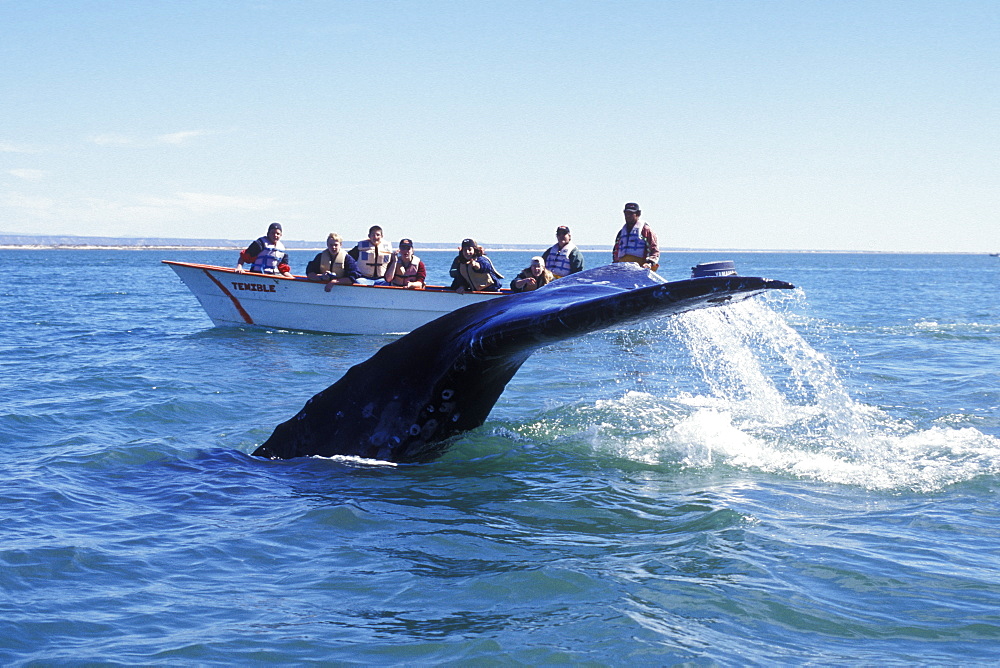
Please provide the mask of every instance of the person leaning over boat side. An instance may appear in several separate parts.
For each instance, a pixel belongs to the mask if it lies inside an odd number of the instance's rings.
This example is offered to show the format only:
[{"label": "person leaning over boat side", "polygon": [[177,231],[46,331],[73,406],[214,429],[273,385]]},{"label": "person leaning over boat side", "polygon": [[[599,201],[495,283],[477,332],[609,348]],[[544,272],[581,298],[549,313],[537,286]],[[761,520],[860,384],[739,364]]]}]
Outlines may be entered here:
[{"label": "person leaning over boat side", "polygon": [[283,233],[281,223],[273,222],[269,225],[267,235],[259,238],[250,244],[240,255],[235,269],[239,274],[244,272],[243,263],[251,264],[249,271],[266,274],[278,274],[288,277],[292,277],[288,256],[280,239]]},{"label": "person leaning over boat side", "polygon": [[380,226],[374,225],[369,230],[367,239],[361,241],[349,251],[349,255],[355,260],[362,277],[356,282],[368,285],[384,284],[384,277],[388,270],[390,264],[395,257],[390,244],[383,240],[383,232]]},{"label": "person leaning over boat side", "polygon": [[354,260],[342,247],[342,237],[338,234],[331,232],[328,236],[326,242],[327,248],[316,255],[308,264],[306,270],[306,275],[309,280],[327,283],[327,290],[333,285],[351,285],[361,275]]},{"label": "person leaning over boat side", "polygon": [[499,291],[503,277],[494,267],[491,260],[486,256],[483,248],[477,245],[473,239],[467,238],[462,241],[459,254],[454,260],[449,272],[453,279],[451,289],[461,293],[468,291]]},{"label": "person leaning over boat side", "polygon": [[405,238],[399,241],[398,251],[385,276],[385,281],[390,285],[414,289],[421,289],[425,287],[426,277],[426,269],[421,259],[414,255],[412,240]]},{"label": "person leaning over boat side", "polygon": [[576,246],[571,243],[572,236],[570,230],[567,226],[559,226],[556,231],[557,243],[545,251],[542,255],[546,267],[557,279],[584,270],[584,262],[582,254]]},{"label": "person leaning over boat side", "polygon": [[511,290],[516,293],[532,291],[547,284],[557,278],[546,266],[545,259],[541,256],[536,256],[531,259],[531,264],[519,273],[519,274],[510,284]]},{"label": "person leaning over boat side", "polygon": [[658,267],[659,253],[658,244],[656,235],[645,221],[640,221],[641,211],[637,203],[627,203],[624,208],[625,223],[617,235],[613,251],[613,262],[635,262],[641,266],[655,271]]}]

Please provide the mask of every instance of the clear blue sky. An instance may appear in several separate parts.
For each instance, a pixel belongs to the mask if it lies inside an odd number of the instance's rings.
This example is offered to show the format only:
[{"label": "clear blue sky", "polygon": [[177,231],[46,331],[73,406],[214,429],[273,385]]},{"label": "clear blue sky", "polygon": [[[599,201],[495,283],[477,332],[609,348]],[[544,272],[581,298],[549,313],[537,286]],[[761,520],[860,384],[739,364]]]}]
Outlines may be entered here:
[{"label": "clear blue sky", "polygon": [[1000,1],[879,1],[798,0],[576,1],[160,1],[0,0],[0,233],[256,238],[273,219],[283,222],[286,239],[321,241],[330,230],[356,241],[376,222],[391,240],[449,242],[471,235],[484,242],[549,243],[558,224],[571,225],[577,244],[611,244],[626,201],[637,201],[665,247],[1000,252]]}]

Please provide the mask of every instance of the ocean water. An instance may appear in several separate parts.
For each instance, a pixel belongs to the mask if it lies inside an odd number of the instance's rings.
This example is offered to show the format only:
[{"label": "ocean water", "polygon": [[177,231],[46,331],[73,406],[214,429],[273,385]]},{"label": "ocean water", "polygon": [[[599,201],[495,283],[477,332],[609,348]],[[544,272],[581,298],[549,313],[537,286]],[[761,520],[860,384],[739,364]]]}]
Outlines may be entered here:
[{"label": "ocean water", "polygon": [[[312,458],[275,463],[247,455],[310,397],[390,339],[215,327],[161,258],[232,265],[230,251],[15,250],[0,270],[4,323],[0,351],[0,665],[202,665],[327,663],[337,665],[944,665],[997,664],[1000,635],[1000,260],[983,255],[677,253],[665,255],[661,275],[681,279],[697,261],[735,259],[740,273],[789,280],[800,288],[734,305],[595,334],[541,350],[516,375],[483,427],[456,439],[446,455],[434,463],[407,466]],[[509,280],[527,261],[529,252],[491,254]],[[443,283],[451,254],[422,253],[434,279]]]}]

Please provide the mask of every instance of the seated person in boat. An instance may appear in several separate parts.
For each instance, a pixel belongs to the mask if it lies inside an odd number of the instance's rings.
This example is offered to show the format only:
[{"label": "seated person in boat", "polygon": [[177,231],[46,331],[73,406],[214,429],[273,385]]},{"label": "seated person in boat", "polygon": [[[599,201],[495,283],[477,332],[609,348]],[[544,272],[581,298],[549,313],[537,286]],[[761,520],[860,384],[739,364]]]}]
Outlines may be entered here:
[{"label": "seated person in boat", "polygon": [[557,279],[584,270],[584,262],[582,254],[576,246],[571,243],[571,232],[567,226],[559,226],[556,231],[557,243],[545,251],[541,256],[545,261],[545,266]]},{"label": "seated person in boat", "polygon": [[328,236],[326,242],[327,248],[315,256],[308,264],[306,270],[306,275],[309,280],[327,283],[328,287],[332,285],[352,285],[361,275],[354,260],[342,247],[342,237],[338,234],[331,232]]},{"label": "seated person in boat", "polygon": [[453,261],[450,271],[453,281],[451,288],[461,293],[468,291],[499,291],[504,277],[495,268],[482,247],[477,245],[473,239],[467,238],[462,241],[459,254]]},{"label": "seated person in boat", "polygon": [[421,289],[425,287],[426,277],[426,269],[421,259],[414,255],[413,244],[410,239],[406,238],[399,241],[398,251],[385,276],[386,282],[390,285],[414,289]]},{"label": "seated person in boat", "polygon": [[556,278],[551,271],[546,268],[545,261],[542,256],[536,256],[531,259],[531,264],[519,273],[517,277],[510,284],[511,290],[516,293],[532,291],[552,281]]},{"label": "seated person in boat", "polygon": [[389,243],[383,240],[383,232],[381,226],[375,225],[369,229],[368,238],[359,242],[356,246],[349,251],[349,255],[356,261],[361,278],[356,282],[367,285],[385,284],[385,276],[395,256]]},{"label": "seated person in boat", "polygon": [[283,231],[280,223],[274,222],[269,225],[267,235],[259,238],[250,244],[240,255],[235,270],[239,273],[244,272],[243,263],[251,264],[249,271],[264,274],[280,275],[292,278],[288,256],[283,245],[280,241]]}]

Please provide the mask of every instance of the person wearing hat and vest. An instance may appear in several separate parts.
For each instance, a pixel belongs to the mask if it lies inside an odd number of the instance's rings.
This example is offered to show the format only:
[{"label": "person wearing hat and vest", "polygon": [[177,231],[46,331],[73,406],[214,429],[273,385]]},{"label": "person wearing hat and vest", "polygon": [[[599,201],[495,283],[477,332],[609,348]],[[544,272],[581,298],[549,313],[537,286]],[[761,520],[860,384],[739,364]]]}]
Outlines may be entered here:
[{"label": "person wearing hat and vest", "polygon": [[274,222],[269,225],[267,235],[259,238],[250,244],[240,255],[235,270],[239,273],[244,272],[243,263],[251,264],[249,271],[257,273],[285,276],[291,278],[290,268],[288,256],[283,245],[280,241],[283,231],[280,223]]},{"label": "person wearing hat and vest", "polygon": [[426,277],[426,269],[421,259],[414,255],[412,240],[405,238],[399,241],[398,251],[385,276],[386,282],[391,285],[413,289],[421,289],[425,287]]},{"label": "person wearing hat and vest", "polygon": [[309,280],[327,283],[327,290],[333,285],[352,285],[361,275],[354,260],[342,247],[342,237],[338,234],[331,232],[328,236],[326,242],[327,248],[318,254],[307,264],[306,275]]},{"label": "person wearing hat and vest", "polygon": [[641,211],[637,203],[627,203],[624,208],[625,225],[621,229],[617,235],[613,251],[613,262],[633,262],[654,271],[658,270],[659,251],[656,235],[646,222],[640,220]]},{"label": "person wearing hat and vest", "polygon": [[459,255],[454,259],[449,273],[454,280],[450,288],[460,293],[468,291],[499,291],[504,277],[496,271],[491,261],[485,254],[484,249],[476,244],[475,240],[468,238],[462,241]]},{"label": "person wearing hat and vest", "polygon": [[546,267],[557,279],[584,270],[584,263],[583,256],[577,247],[571,243],[571,236],[570,229],[566,226],[559,226],[556,231],[557,244],[553,245],[542,254]]},{"label": "person wearing hat and vest", "polygon": [[552,272],[546,268],[545,260],[540,256],[536,256],[531,259],[531,263],[528,267],[521,271],[517,277],[513,279],[510,285],[511,290],[516,293],[532,291],[541,287],[556,279]]},{"label": "person wearing hat and vest", "polygon": [[348,252],[355,260],[362,277],[358,282],[368,285],[375,285],[385,283],[384,278],[394,257],[391,246],[388,242],[383,241],[383,232],[381,226],[375,225],[369,229],[368,238],[360,242]]}]

